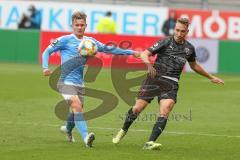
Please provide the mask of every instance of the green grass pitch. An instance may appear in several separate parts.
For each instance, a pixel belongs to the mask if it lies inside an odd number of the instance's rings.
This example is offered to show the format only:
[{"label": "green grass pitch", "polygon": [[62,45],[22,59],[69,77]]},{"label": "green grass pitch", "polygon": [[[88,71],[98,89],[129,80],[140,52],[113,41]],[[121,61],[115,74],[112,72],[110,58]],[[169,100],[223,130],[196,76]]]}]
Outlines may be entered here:
[{"label": "green grass pitch", "polygon": [[[212,84],[206,79],[198,75],[191,73],[183,74],[181,78],[177,104],[174,109],[164,133],[157,141],[165,147],[160,151],[146,151],[142,150],[142,146],[148,138],[152,128],[154,121],[148,118],[148,121],[143,117],[133,124],[128,134],[119,145],[113,145],[111,142],[113,136],[123,124],[122,116],[130,107],[119,98],[119,103],[116,109],[109,113],[99,118],[88,121],[89,130],[95,132],[96,138],[93,148],[89,149],[84,147],[81,139],[75,129],[74,133],[77,143],[71,144],[66,142],[64,137],[59,131],[59,126],[65,123],[58,119],[54,113],[54,107],[56,103],[62,100],[61,95],[51,89],[48,84],[48,78],[43,77],[41,67],[37,65],[0,63],[0,160],[14,160],[18,159],[25,160],[104,160],[108,159],[121,160],[125,159],[142,160],[158,159],[171,160],[237,160],[240,156],[240,99],[240,75],[231,75],[223,74],[217,75],[225,80],[225,86],[219,86]],[[110,92],[117,96],[110,79],[110,70],[103,69],[95,82],[87,85],[88,87],[95,88]],[[143,115],[158,112],[156,100],[154,100],[143,113]],[[90,98],[86,98],[85,105],[86,110],[91,109],[87,106],[96,106],[101,101]]]}]

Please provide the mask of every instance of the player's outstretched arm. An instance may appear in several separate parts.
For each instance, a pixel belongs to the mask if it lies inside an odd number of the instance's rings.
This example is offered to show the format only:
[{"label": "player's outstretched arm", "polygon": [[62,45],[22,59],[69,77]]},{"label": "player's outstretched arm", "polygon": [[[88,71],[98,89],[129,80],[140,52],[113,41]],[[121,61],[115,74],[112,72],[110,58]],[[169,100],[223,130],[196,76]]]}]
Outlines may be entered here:
[{"label": "player's outstretched arm", "polygon": [[45,50],[42,55],[42,61],[43,75],[46,76],[50,76],[52,72],[50,70],[48,67],[48,64],[50,55],[59,50],[61,50],[62,47],[63,49],[63,44],[66,44],[64,43],[64,39],[65,38],[61,37],[57,39],[52,42]]},{"label": "player's outstretched arm", "polygon": [[140,57],[140,53],[141,52],[127,49],[122,49],[118,47],[114,46],[109,46],[103,45],[103,47],[102,45],[100,49],[99,47],[99,50],[100,52],[109,53],[117,55],[132,55],[136,57]]},{"label": "player's outstretched arm", "polygon": [[139,51],[135,51],[130,49],[124,49],[120,48],[115,45],[106,45],[102,43],[101,42],[96,40],[97,39],[92,38],[92,39],[96,44],[98,48],[98,52],[102,52],[107,53],[118,55],[132,55],[138,58],[139,56],[140,58],[140,53]]},{"label": "player's outstretched arm", "polygon": [[202,65],[200,65],[195,61],[193,62],[189,62],[189,64],[191,68],[192,69],[197,73],[201,75],[206,77],[207,78],[213,83],[220,84],[224,84],[224,81],[221,79],[215,76],[214,76],[211,74],[205,71],[201,66]]},{"label": "player's outstretched arm", "polygon": [[52,70],[48,69],[48,65],[49,57],[52,52],[51,49],[47,48],[42,55],[42,61],[43,75],[46,76],[50,76],[52,72],[50,71]]},{"label": "player's outstretched arm", "polygon": [[137,58],[140,58],[141,52],[137,51],[133,51],[133,56]]},{"label": "player's outstretched arm", "polygon": [[148,72],[151,78],[154,78],[156,75],[156,70],[151,63],[150,64],[149,58],[152,54],[151,53],[149,50],[146,50],[140,54],[140,57],[142,60],[146,65],[148,69]]}]

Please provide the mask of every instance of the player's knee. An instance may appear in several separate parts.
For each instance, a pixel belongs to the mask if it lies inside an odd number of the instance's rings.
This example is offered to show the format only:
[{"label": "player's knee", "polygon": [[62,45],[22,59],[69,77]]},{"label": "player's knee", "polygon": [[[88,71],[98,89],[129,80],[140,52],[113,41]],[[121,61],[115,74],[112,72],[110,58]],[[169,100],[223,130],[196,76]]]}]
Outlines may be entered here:
[{"label": "player's knee", "polygon": [[133,107],[133,113],[140,114],[138,113],[142,113],[141,112],[147,105],[147,103],[139,101],[137,101],[135,105]]},{"label": "player's knee", "polygon": [[132,110],[134,112],[132,113],[139,114],[142,110],[140,107],[135,105],[135,107],[134,105]]},{"label": "player's knee", "polygon": [[161,114],[160,112],[161,117],[169,118],[168,117],[172,109],[172,107],[170,106],[166,106],[162,109],[161,110]]},{"label": "player's knee", "polygon": [[166,107],[160,111],[160,113],[161,117],[168,118],[169,115],[171,111],[170,107]]},{"label": "player's knee", "polygon": [[79,105],[74,105],[73,108],[75,112],[83,112],[83,110],[81,106]]},{"label": "player's knee", "polygon": [[169,115],[169,113],[161,113],[160,116],[166,118],[167,119]]},{"label": "player's knee", "polygon": [[81,102],[79,101],[80,100],[74,97],[73,97],[69,100],[71,101],[71,105],[72,109],[76,112],[83,112],[83,110]]}]

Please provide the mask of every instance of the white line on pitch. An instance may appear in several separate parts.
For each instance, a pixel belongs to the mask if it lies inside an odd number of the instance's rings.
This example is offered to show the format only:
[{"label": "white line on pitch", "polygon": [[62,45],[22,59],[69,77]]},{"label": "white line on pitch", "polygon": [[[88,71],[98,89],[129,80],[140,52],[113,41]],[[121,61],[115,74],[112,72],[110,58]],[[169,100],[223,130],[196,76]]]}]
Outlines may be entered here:
[{"label": "white line on pitch", "polygon": [[[240,138],[240,136],[227,135],[217,134],[202,133],[186,132],[180,132],[168,131],[164,131],[165,134],[169,134],[182,135],[189,135],[200,136],[217,137],[235,138]],[[4,122],[0,122],[0,124],[5,124],[22,125],[26,125],[39,126],[56,127],[60,127],[60,125],[56,124],[44,124],[29,122],[18,122],[6,121],[2,121]],[[88,127],[91,129],[108,130],[119,130],[119,128],[100,127]],[[151,130],[139,129],[131,129],[128,131],[141,132],[151,132]]]}]

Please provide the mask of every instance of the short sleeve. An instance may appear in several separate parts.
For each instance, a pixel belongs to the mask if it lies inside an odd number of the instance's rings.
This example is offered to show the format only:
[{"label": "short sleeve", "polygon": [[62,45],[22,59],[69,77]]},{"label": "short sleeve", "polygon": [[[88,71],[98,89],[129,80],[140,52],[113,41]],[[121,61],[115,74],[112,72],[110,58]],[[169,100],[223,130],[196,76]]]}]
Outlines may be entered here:
[{"label": "short sleeve", "polygon": [[49,50],[50,48],[51,52],[55,52],[64,48],[65,43],[64,42],[64,37],[60,37],[58,38],[51,42],[51,43],[48,47]]},{"label": "short sleeve", "polygon": [[191,53],[189,57],[187,59],[188,62],[192,62],[196,61],[196,52],[194,47],[191,48]]},{"label": "short sleeve", "polygon": [[167,39],[160,40],[156,42],[149,48],[147,50],[153,54],[151,55],[155,55],[155,54],[160,52],[162,49],[166,47],[166,46],[169,42],[169,38],[165,38]]},{"label": "short sleeve", "polygon": [[45,50],[42,55],[42,67],[46,69],[47,67],[48,69],[48,66],[49,56],[53,53],[59,50],[63,49],[64,46],[63,39],[61,36],[60,38],[58,38],[51,43]]}]

